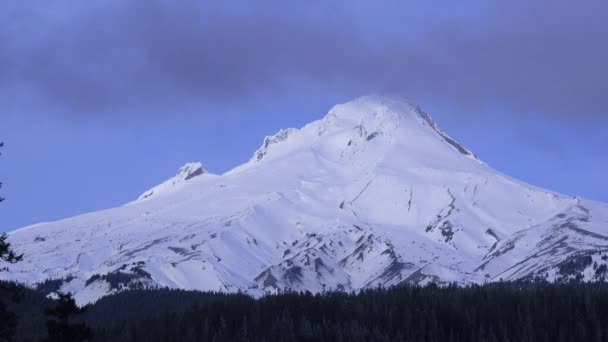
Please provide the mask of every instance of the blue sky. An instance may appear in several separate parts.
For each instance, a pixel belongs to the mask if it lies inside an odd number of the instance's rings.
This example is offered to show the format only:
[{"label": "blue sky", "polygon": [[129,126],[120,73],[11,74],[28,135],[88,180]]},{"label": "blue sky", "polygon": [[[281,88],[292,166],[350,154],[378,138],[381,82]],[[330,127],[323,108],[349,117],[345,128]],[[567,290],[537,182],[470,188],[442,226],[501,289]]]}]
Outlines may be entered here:
[{"label": "blue sky", "polygon": [[238,1],[229,6],[192,1],[92,1],[85,4],[65,0],[25,7],[20,1],[3,2],[0,14],[0,139],[6,142],[0,164],[1,194],[8,199],[0,207],[0,230],[6,231],[26,225],[125,204],[148,188],[172,176],[183,163],[200,160],[209,171],[220,174],[249,159],[264,137],[286,127],[299,127],[324,115],[332,105],[369,93],[396,93],[418,102],[450,134],[498,170],[524,181],[568,194],[608,201],[608,171],[607,94],[608,27],[601,15],[608,6],[599,1],[579,2],[553,1],[493,3],[479,1],[447,2],[432,6],[413,1],[407,2],[328,1],[313,6],[264,0],[255,7]]}]

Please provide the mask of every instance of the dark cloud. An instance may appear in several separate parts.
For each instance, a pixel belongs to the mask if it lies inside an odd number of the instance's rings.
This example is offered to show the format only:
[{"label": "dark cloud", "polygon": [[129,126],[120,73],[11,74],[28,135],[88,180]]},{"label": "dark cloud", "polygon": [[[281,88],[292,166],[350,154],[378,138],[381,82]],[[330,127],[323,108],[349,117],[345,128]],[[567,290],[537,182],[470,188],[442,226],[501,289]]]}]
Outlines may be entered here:
[{"label": "dark cloud", "polygon": [[12,105],[26,106],[33,101],[80,113],[110,112],[136,106],[170,106],[175,103],[210,101],[220,104],[238,101],[269,91],[288,91],[289,86],[301,81],[334,86],[356,94],[371,92],[400,92],[409,97],[438,99],[452,105],[468,107],[492,105],[519,111],[586,117],[606,117],[608,106],[605,96],[608,90],[608,24],[605,19],[608,8],[607,1],[566,1],[562,0],[510,1],[491,6],[481,1],[445,2],[443,11],[410,2],[388,1],[376,6],[364,1],[332,1],[310,5],[287,1],[262,1],[255,5],[231,2],[230,8],[194,0],[172,1],[167,0],[93,1],[34,1],[6,0],[0,8],[0,99]]}]

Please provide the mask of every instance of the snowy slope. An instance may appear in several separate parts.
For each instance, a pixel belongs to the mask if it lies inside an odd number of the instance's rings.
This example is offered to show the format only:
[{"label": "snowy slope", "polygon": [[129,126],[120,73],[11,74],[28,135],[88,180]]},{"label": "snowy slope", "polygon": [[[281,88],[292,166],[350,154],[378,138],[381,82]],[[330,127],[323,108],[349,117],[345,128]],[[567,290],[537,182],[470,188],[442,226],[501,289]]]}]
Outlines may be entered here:
[{"label": "snowy slope", "polygon": [[283,289],[306,290],[315,292],[335,289],[354,290],[372,286],[389,286],[405,282],[424,283],[430,281],[467,283],[542,277],[553,281],[574,278],[589,280],[603,278],[608,251],[608,205],[574,197],[565,196],[517,181],[492,169],[442,131],[432,118],[415,106],[399,99],[369,96],[336,106],[323,118],[300,129],[281,130],[277,135],[266,138],[251,160],[220,176],[207,173],[200,164],[188,164],[173,178],[144,193],[139,199],[122,207],[20,229],[9,234],[16,249],[26,254],[23,262],[11,266],[0,277],[34,284],[51,279],[58,290],[73,292],[81,304],[126,287],[155,286],[224,291],[244,291],[256,295]]}]

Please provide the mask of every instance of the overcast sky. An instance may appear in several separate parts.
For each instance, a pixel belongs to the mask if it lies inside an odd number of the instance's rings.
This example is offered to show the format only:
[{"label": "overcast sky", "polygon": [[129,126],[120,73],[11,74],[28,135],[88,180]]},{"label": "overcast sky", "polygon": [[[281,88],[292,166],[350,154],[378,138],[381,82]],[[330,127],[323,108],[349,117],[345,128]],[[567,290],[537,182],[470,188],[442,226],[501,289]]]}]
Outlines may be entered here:
[{"label": "overcast sky", "polygon": [[0,206],[0,230],[120,205],[169,176],[183,163],[199,159],[212,172],[221,173],[247,160],[265,136],[285,126],[298,127],[323,115],[332,105],[368,93],[400,94],[419,103],[451,134],[498,170],[534,184],[567,193],[608,201],[608,133],[608,66],[608,2],[599,0],[475,1],[242,1],[220,2],[185,0],[69,0],[6,0],[0,3],[0,139],[7,143],[0,161],[0,178],[5,184],[1,194],[9,199]]}]

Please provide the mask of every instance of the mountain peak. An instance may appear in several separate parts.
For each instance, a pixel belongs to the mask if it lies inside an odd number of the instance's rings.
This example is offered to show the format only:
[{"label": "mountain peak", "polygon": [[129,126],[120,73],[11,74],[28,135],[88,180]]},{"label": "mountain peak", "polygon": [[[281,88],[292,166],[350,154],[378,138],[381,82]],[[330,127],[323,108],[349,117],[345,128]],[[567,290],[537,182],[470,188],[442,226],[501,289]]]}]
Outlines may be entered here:
[{"label": "mountain peak", "polygon": [[479,162],[474,154],[443,132],[435,121],[416,104],[398,96],[367,95],[359,97],[345,103],[336,105],[321,119],[313,122],[300,129],[290,128],[281,130],[276,134],[265,137],[261,147],[257,149],[249,162],[230,171],[232,173],[253,167],[259,163],[280,158],[298,155],[298,151],[307,151],[323,152],[324,157],[334,161],[357,160],[359,165],[365,158],[370,162],[388,154],[400,155],[400,159],[416,160],[421,164],[429,165],[426,161],[436,165],[461,165],[468,163],[460,157],[463,155]]},{"label": "mountain peak", "polygon": [[[366,95],[348,102],[334,106],[323,120],[324,126],[322,130],[328,130],[328,127],[339,125],[353,125],[361,130],[369,133],[368,137],[374,137],[380,134],[389,134],[401,126],[403,130],[393,135],[411,135],[416,132],[425,131],[435,136],[461,154],[481,162],[474,154],[445,133],[428,113],[427,113],[417,104],[399,96]],[[431,146],[425,145],[419,147],[429,150]]]},{"label": "mountain peak", "polygon": [[160,193],[168,190],[173,189],[185,183],[193,178],[204,175],[209,174],[203,167],[203,165],[199,162],[194,162],[190,163],[187,163],[179,169],[174,177],[162,183],[143,193],[137,200],[142,200],[147,199]]},{"label": "mountain peak", "polygon": [[354,99],[345,103],[336,105],[331,109],[326,117],[327,121],[335,118],[352,121],[367,121],[371,120],[382,121],[393,121],[405,118],[417,117],[420,110],[418,105],[401,97],[397,96],[366,95]]},{"label": "mountain peak", "polygon": [[203,168],[203,165],[199,162],[195,162],[191,163],[188,163],[181,167],[174,178],[186,181],[190,179],[208,172]]}]

